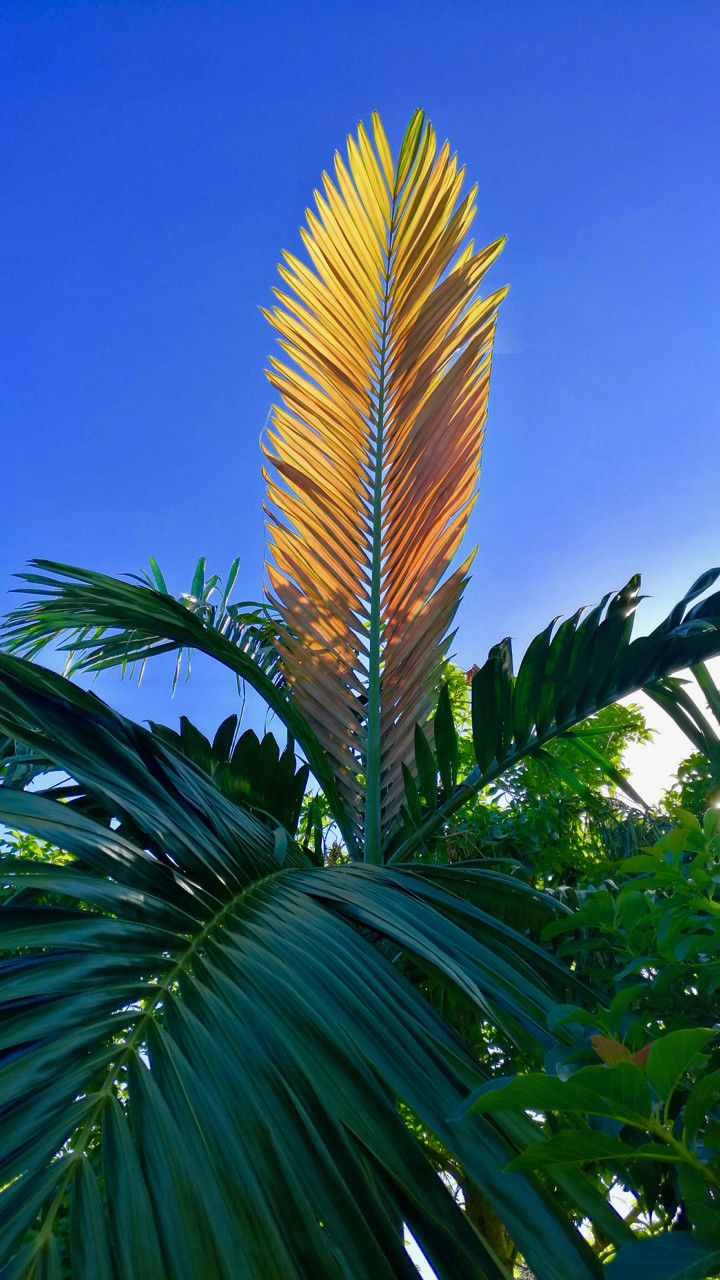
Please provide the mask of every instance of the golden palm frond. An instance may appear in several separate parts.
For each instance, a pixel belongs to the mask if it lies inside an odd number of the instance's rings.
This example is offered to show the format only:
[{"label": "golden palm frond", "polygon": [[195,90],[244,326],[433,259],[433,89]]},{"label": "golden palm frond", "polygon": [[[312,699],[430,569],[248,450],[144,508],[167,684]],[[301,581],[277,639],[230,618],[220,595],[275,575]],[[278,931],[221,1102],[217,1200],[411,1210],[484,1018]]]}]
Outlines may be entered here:
[{"label": "golden palm frond", "polygon": [[379,117],[372,116],[373,147],[362,125],[348,144],[348,164],[335,154],[335,182],[326,174],[301,234],[310,265],[288,254],[279,269],[287,291],[275,290],[278,304],[268,315],[288,360],[272,359],[269,379],[283,402],[274,408],[266,449],[270,551],[267,567],[270,590],[287,628],[280,642],[283,667],[298,704],[329,755],[353,828],[364,841],[366,859],[379,861],[382,840],[396,818],[402,795],[402,763],[412,757],[414,727],[427,719],[471,557],[446,576],[463,535],[474,498],[487,403],[493,333],[503,289],[482,300],[478,295],[480,280],[503,246],[501,240],[477,252],[465,239],[475,212],[475,188],[461,199],[463,175],[446,143],[438,152],[433,128],[418,111],[409,125],[395,165]]}]

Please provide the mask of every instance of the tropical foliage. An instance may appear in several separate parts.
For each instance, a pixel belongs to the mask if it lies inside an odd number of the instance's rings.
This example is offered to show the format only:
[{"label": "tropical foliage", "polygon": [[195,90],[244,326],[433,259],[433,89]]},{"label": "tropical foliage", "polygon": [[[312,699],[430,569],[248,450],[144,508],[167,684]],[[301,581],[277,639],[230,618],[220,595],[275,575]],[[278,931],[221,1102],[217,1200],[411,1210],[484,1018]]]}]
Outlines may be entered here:
[{"label": "tropical foliage", "polygon": [[[510,1169],[581,1168],[594,1171],[601,1186],[622,1188],[645,1238],[621,1250],[608,1269],[609,1280],[634,1273],[689,1277],[715,1275],[720,1259],[720,1063],[716,1021],[720,927],[717,901],[720,812],[710,808],[702,825],[689,813],[648,851],[630,858],[621,866],[621,888],[610,883],[583,891],[577,910],[546,927],[545,937],[561,938],[560,954],[568,955],[601,995],[594,1007],[558,1005],[550,1021],[574,1030],[573,1050],[548,1055],[547,1074],[530,1072],[497,1078],[479,1089],[469,1105],[481,1114],[528,1109],[544,1122]],[[595,1236],[601,1253],[613,1253],[599,1231]],[[658,1232],[666,1247],[659,1255]]]},{"label": "tropical foliage", "polygon": [[[42,560],[23,576],[28,599],[8,620],[0,663],[1,821],[41,843],[9,850],[2,863],[0,1253],[3,1280],[74,1276],[78,1280],[290,1280],[413,1276],[403,1231],[409,1229],[438,1276],[501,1280],[518,1249],[538,1280],[591,1280],[601,1265],[576,1223],[589,1217],[616,1250],[632,1244],[630,1229],[582,1167],[507,1169],[538,1136],[527,1112],[473,1107],[492,1074],[467,1027],[495,1029],[530,1062],[575,1050],[577,1032],[555,1010],[591,1006],[597,997],[539,936],[568,911],[559,900],[484,860],[439,858],[462,806],[531,758],[547,765],[549,743],[576,730],[587,748],[585,720],[620,698],[720,651],[720,593],[708,594],[719,571],[702,576],[652,634],[631,638],[640,579],[535,638],[515,673],[509,641],[501,641],[471,678],[471,767],[442,674],[453,620],[470,562],[453,565],[475,494],[499,291],[480,298],[479,284],[502,244],[477,251],[466,237],[475,209],[454,159],[416,112],[394,162],[380,122],[348,141],[348,164],[338,157],[302,233],[307,260],[286,256],[273,320],[283,353],[269,373],[279,397],[267,443],[270,608],[229,604],[236,564],[224,585],[200,566],[190,592],[175,600],[154,564],[151,579],[130,582]],[[75,674],[197,649],[225,665],[263,697],[287,732],[286,742],[239,733],[233,716],[208,740],[190,726],[142,728],[34,659],[52,642],[70,649]],[[435,1171],[440,1147],[490,1212],[465,1213]],[[324,865],[320,806],[300,814],[309,772],[345,852]],[[469,1021],[445,1015],[440,990],[472,1012]],[[498,1245],[497,1223],[512,1243],[512,1254]]]},{"label": "tropical foliage", "polygon": [[[599,879],[605,874],[608,861],[624,858],[664,832],[661,816],[652,811],[630,783],[624,757],[631,745],[648,742],[652,736],[638,705],[610,705],[535,752],[525,756],[463,806],[433,846],[433,860],[487,857],[515,865],[537,887],[556,889],[591,877],[595,867]],[[448,663],[444,674],[458,736],[459,772],[466,777],[475,762],[472,739],[469,676]]]}]

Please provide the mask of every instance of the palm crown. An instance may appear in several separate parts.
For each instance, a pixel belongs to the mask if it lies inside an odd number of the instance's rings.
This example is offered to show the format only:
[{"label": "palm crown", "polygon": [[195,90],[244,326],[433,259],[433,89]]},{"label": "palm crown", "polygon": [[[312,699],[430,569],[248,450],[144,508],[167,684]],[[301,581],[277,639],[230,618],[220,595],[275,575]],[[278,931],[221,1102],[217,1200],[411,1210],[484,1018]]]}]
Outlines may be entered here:
[{"label": "palm crown", "polygon": [[[5,736],[0,820],[39,839],[34,858],[6,856],[2,876],[0,1247],[4,1276],[128,1280],[413,1276],[402,1233],[407,1223],[439,1276],[498,1279],[507,1273],[485,1231],[460,1209],[432,1169],[431,1142],[443,1144],[486,1198],[541,1280],[597,1276],[597,1263],[560,1204],[569,1199],[620,1244],[628,1231],[580,1173],[554,1174],[555,1198],[541,1179],[502,1171],[532,1129],[531,1119],[458,1114],[487,1071],[426,997],[428,979],[458,993],[478,1018],[523,1046],[548,1047],[547,1012],[578,980],[532,939],[557,904],[487,865],[438,865],[434,841],[469,795],[599,707],[720,650],[720,597],[706,594],[718,573],[705,574],[654,633],[631,640],[639,580],[534,639],[515,676],[508,640],[496,646],[472,680],[473,769],[459,778],[457,734],[441,668],[469,560],[452,568],[474,496],[486,409],[492,337],[501,292],[480,299],[477,288],[501,243],[477,252],[467,241],[474,193],[461,198],[462,171],[416,112],[394,163],[379,119],[349,142],[302,233],[309,263],[287,256],[273,321],[285,356],[271,363],[270,379],[281,398],[267,442],[270,609],[229,604],[229,589],[199,573],[188,596],[172,598],[158,570],[145,582],[128,582],[43,560],[24,576],[30,600],[9,617],[0,665],[0,730]],[[288,746],[238,733],[231,717],[210,744],[185,723],[180,734],[133,724],[67,679],[28,660],[62,636],[81,672],[189,648],[205,651],[252,685],[288,728]],[[347,859],[328,867],[296,825],[309,768],[345,841]]]}]

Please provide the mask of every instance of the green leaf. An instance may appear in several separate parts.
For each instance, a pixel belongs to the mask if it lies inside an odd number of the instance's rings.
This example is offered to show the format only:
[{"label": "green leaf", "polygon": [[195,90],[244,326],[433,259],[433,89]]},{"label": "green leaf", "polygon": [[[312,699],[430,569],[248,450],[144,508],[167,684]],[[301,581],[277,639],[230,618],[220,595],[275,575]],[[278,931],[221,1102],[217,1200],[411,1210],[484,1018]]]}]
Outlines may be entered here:
[{"label": "green leaf", "polygon": [[418,108],[413,114],[402,141],[396,167],[396,172],[402,181],[404,181],[416,157],[422,135],[425,122],[425,113]]},{"label": "green leaf", "polygon": [[505,757],[512,738],[511,714],[513,693],[512,656],[510,640],[506,639],[491,649],[488,659],[482,668],[475,673],[471,687],[471,707],[473,746],[480,769],[485,771],[494,759],[501,760]]},{"label": "green leaf", "polygon": [[221,600],[220,607],[221,614],[225,609],[237,577],[240,561],[238,556],[232,563],[226,579],[224,590]]},{"label": "green leaf", "polygon": [[586,717],[580,708],[582,692],[588,681],[589,672],[592,670],[591,661],[596,636],[605,607],[611,596],[608,592],[595,608],[590,611],[579,623],[572,638],[572,644],[567,655],[566,669],[562,672],[557,694],[556,713],[558,722],[570,720],[576,721]]},{"label": "green leaf", "polygon": [[700,596],[714,584],[720,576],[720,568],[717,567],[703,572],[693,583],[685,595],[673,611],[664,625],[667,630],[678,625],[682,618],[686,605]]},{"label": "green leaf", "polygon": [[[652,695],[655,683],[678,670],[720,653],[720,593],[713,594],[686,613],[687,597],[652,634],[632,640],[630,625],[638,599],[639,580],[634,579],[612,598],[609,593],[580,624],[577,616],[560,626],[548,652],[545,671],[552,690],[543,689],[536,711],[536,725],[543,725],[537,739],[531,737],[521,748],[512,742],[513,680],[509,640],[493,648],[485,665],[476,672],[472,682],[472,736],[477,765],[446,800],[392,851],[393,863],[409,859],[472,796],[552,738],[574,727],[579,721],[646,686]],[[708,584],[714,581],[714,571],[701,580]]]},{"label": "green leaf", "polygon": [[599,767],[603,774],[607,777],[637,805],[642,809],[648,809],[646,803],[624,775],[606,757],[584,738],[572,731],[568,731],[564,736],[569,740],[588,758]]},{"label": "green leaf", "polygon": [[[485,868],[298,867],[293,846],[280,867],[267,828],[229,803],[210,779],[156,738],[52,673],[0,658],[0,716],[32,738],[40,732],[54,759],[67,762],[133,838],[42,795],[0,789],[0,798],[18,826],[43,824],[82,852],[82,865],[39,865],[20,859],[12,877],[20,889],[45,883],[62,895],[62,908],[21,901],[0,905],[0,929],[22,951],[0,965],[0,1099],[4,1123],[0,1168],[0,1232],[12,1218],[13,1240],[37,1219],[52,1233],[55,1209],[72,1200],[76,1234],[86,1232],[85,1280],[102,1271],[104,1222],[118,1271],[137,1280],[231,1280],[241,1267],[251,1280],[273,1272],[287,1280],[332,1274],[337,1257],[352,1257],[357,1280],[411,1280],[398,1223],[407,1222],[442,1280],[467,1275],[502,1280],[494,1257],[454,1204],[397,1110],[401,1099],[479,1183],[541,1280],[592,1280],[593,1260],[561,1210],[521,1174],[503,1173],[513,1150],[502,1137],[503,1122],[470,1117],[459,1126],[448,1120],[481,1078],[476,1061],[396,963],[399,954],[452,988],[507,1034],[546,1040],[545,1017],[556,998],[549,983],[573,984],[572,976],[530,939],[465,899],[469,886],[506,916],[526,904],[543,915],[556,907],[526,886]],[[36,1183],[47,1171],[67,1189],[55,1200],[54,1185]],[[102,1160],[103,1177],[88,1181],[89,1161]],[[54,1161],[65,1146],[73,1159]]]},{"label": "green leaf", "polygon": [[85,1274],[92,1275],[99,1280],[114,1280],[115,1272],[108,1234],[107,1221],[97,1180],[86,1156],[80,1159],[80,1171],[75,1174],[70,1224],[70,1235],[72,1248],[73,1268],[81,1275]]},{"label": "green leaf", "polygon": [[257,691],[299,743],[315,777],[322,786],[332,813],[344,837],[351,856],[359,854],[344,804],[340,798],[325,752],[279,679],[279,655],[272,639],[273,626],[260,625],[265,615],[262,605],[250,604],[243,612],[236,604],[231,626],[226,615],[215,628],[210,623],[206,609],[202,617],[191,611],[186,598],[176,600],[149,587],[51,561],[32,561],[38,571],[21,575],[22,580],[34,586],[20,589],[36,597],[9,616],[4,627],[7,647],[32,655],[64,635],[70,638],[64,647],[77,655],[72,670],[97,670],[144,661],[156,654],[176,651],[179,659],[183,651],[197,649],[222,663]]},{"label": "green leaf", "polygon": [[225,719],[218,728],[215,734],[212,745],[212,755],[215,763],[220,764],[230,758],[232,745],[238,725],[238,716],[233,714]]},{"label": "green leaf", "polygon": [[457,782],[459,755],[458,737],[453,717],[448,687],[445,683],[441,689],[433,726],[435,747],[442,788],[446,796],[452,795]]},{"label": "green leaf", "polygon": [[715,1275],[720,1265],[720,1243],[717,1239],[707,1238],[684,1231],[680,1232],[666,1232],[623,1247],[607,1266],[607,1280],[704,1280]]},{"label": "green leaf", "polygon": [[592,797],[592,792],[583,782],[578,779],[572,770],[564,761],[543,748],[536,748],[533,758],[543,765],[550,777],[554,776],[560,779],[573,793],[577,795],[587,803]]},{"label": "green leaf", "polygon": [[[105,1216],[122,1273],[143,1280],[165,1277],[165,1267],[196,1280],[223,1280],[237,1274],[239,1258],[249,1276],[265,1276],[269,1265],[289,1280],[332,1273],[331,1259],[338,1251],[352,1257],[361,1280],[411,1275],[396,1222],[406,1220],[442,1275],[502,1276],[476,1234],[467,1226],[398,1115],[395,1098],[400,1095],[446,1143],[458,1148],[473,1177],[480,1178],[542,1276],[550,1278],[550,1251],[574,1258],[562,1275],[590,1277],[583,1250],[528,1183],[508,1183],[502,1171],[510,1152],[480,1118],[457,1134],[444,1117],[458,1107],[476,1066],[441,1020],[384,954],[367,940],[367,927],[462,983],[469,994],[504,977],[501,950],[529,945],[500,924],[492,950],[452,922],[459,910],[485,935],[483,917],[420,875],[348,867],[299,875],[289,870],[217,905],[216,918],[194,938],[178,940],[187,958],[182,966],[166,955],[168,939],[158,942],[155,962],[143,954],[136,991],[119,995],[107,973],[127,964],[127,945],[107,945],[70,980],[65,966],[51,983],[49,954],[41,936],[29,972],[54,1014],[61,996],[66,1018],[74,1011],[88,1078],[96,1079],[97,1065],[86,1053],[95,1036],[112,1059],[107,1069],[107,1090],[86,1099],[95,1123],[83,1132],[66,1108],[87,1086],[61,1040],[50,1054],[54,1027],[42,1002],[31,1003],[17,1032],[19,1046],[39,1044],[29,1068],[39,1088],[30,1091],[19,1074],[12,1107],[33,1118],[48,1161],[65,1141],[73,1141],[77,1158],[67,1167],[84,1180],[74,1193],[76,1232],[85,1232],[86,1276],[101,1274]],[[81,1133],[103,1147],[105,1188],[86,1178]],[[129,1053],[114,1021],[119,1008],[145,1028]],[[64,1135],[47,1134],[47,1115],[36,1107],[35,1098],[51,1099],[67,1126]],[[147,964],[158,974],[161,1009],[145,1006]],[[94,989],[106,1016],[89,1022],[79,997]],[[15,1000],[23,991],[0,970],[0,998]],[[128,1081],[122,1103],[111,1096],[117,1076]],[[538,975],[533,973],[527,996],[536,999]],[[279,1219],[287,1224],[280,1238],[272,1227]],[[115,918],[104,922],[109,929],[129,923]],[[26,1070],[23,1049],[15,1072]]]},{"label": "green leaf", "polygon": [[641,1158],[674,1161],[676,1157],[662,1144],[645,1144],[638,1148],[598,1130],[585,1129],[581,1130],[566,1130],[534,1143],[513,1160],[507,1168],[514,1170],[531,1170],[565,1164],[580,1165],[613,1159],[628,1160]]},{"label": "green leaf", "polygon": [[206,557],[199,557],[192,581],[189,594],[197,599],[202,598],[205,579],[206,561]]},{"label": "green leaf", "polygon": [[54,1237],[50,1237],[43,1245],[34,1274],[38,1280],[64,1280],[63,1269],[58,1242]]},{"label": "green leaf", "polygon": [[693,1140],[696,1136],[709,1110],[720,1101],[720,1070],[714,1070],[706,1075],[702,1075],[693,1086],[684,1107],[683,1123],[688,1139]]},{"label": "green leaf", "polygon": [[675,874],[674,868],[668,868],[659,855],[654,853],[644,853],[631,856],[623,861],[623,871],[630,873],[648,873],[653,875],[661,871],[668,873]]},{"label": "green leaf", "polygon": [[422,817],[422,803],[415,780],[409,768],[403,763],[402,768],[402,772],[404,784],[406,805],[409,817],[413,825],[418,825]]},{"label": "green leaf", "polygon": [[645,1068],[646,1077],[655,1091],[658,1097],[667,1101],[671,1097],[680,1081],[693,1064],[703,1049],[717,1033],[713,1028],[694,1028],[692,1029],[674,1031],[658,1039],[652,1044]]},{"label": "green leaf", "polygon": [[607,607],[605,616],[595,632],[592,648],[592,659],[589,665],[588,675],[580,695],[579,709],[586,705],[591,706],[611,696],[615,681],[615,670],[618,654],[627,647],[632,632],[633,618],[639,599],[640,575],[634,575],[624,587],[612,597]]},{"label": "green leaf", "polygon": [[720,1205],[716,1186],[712,1185],[699,1169],[686,1162],[679,1164],[677,1173],[679,1189],[685,1208],[688,1219],[696,1230],[716,1237],[720,1248]]},{"label": "green leaf", "polygon": [[165,595],[169,594],[162,572],[153,557],[150,557],[150,564],[153,577],[157,587],[158,591]]},{"label": "green leaf", "polygon": [[103,1161],[108,1203],[115,1208],[110,1220],[116,1255],[120,1264],[120,1274],[130,1276],[135,1280],[165,1280],[166,1273],[157,1232],[156,1217],[147,1185],[125,1115],[118,1101],[110,1098],[104,1112],[103,1135]]},{"label": "green leaf", "polygon": [[564,675],[575,631],[582,611],[578,611],[574,617],[561,622],[553,637],[547,654],[538,704],[536,710],[535,720],[538,737],[542,738],[556,718],[556,709],[555,705],[557,685]]},{"label": "green leaf", "polygon": [[414,741],[415,761],[419,784],[420,793],[424,802],[431,810],[435,810],[437,806],[437,767],[432,750],[426,735],[421,726],[416,725],[414,732]]},{"label": "green leaf", "polygon": [[567,1080],[536,1073],[520,1076],[502,1085],[495,1081],[475,1092],[468,1101],[467,1109],[473,1112],[519,1111],[564,1111],[613,1118],[642,1127],[651,1114],[650,1092],[641,1072],[634,1064],[620,1062],[612,1066],[594,1066],[581,1069]]},{"label": "green leaf", "polygon": [[529,739],[537,717],[544,686],[545,669],[548,658],[552,631],[555,625],[556,619],[550,623],[546,629],[533,639],[526,652],[520,665],[513,692],[513,733],[517,747],[522,748]]}]

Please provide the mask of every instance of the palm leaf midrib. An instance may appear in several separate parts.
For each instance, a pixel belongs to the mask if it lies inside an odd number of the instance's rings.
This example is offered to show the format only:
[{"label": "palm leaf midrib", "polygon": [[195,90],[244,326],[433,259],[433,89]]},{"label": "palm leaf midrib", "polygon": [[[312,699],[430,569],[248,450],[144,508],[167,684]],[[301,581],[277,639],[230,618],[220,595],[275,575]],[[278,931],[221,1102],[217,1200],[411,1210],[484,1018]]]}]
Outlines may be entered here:
[{"label": "palm leaf midrib", "polygon": [[385,266],[380,326],[378,373],[375,400],[375,419],[370,421],[370,448],[374,448],[372,467],[373,498],[371,548],[369,616],[368,692],[366,736],[366,752],[367,770],[365,800],[364,852],[366,862],[377,863],[382,862],[382,808],[381,661],[382,639],[381,614],[384,498],[383,465],[386,383],[386,367],[392,288],[392,264],[397,213],[397,195],[394,191]]}]

